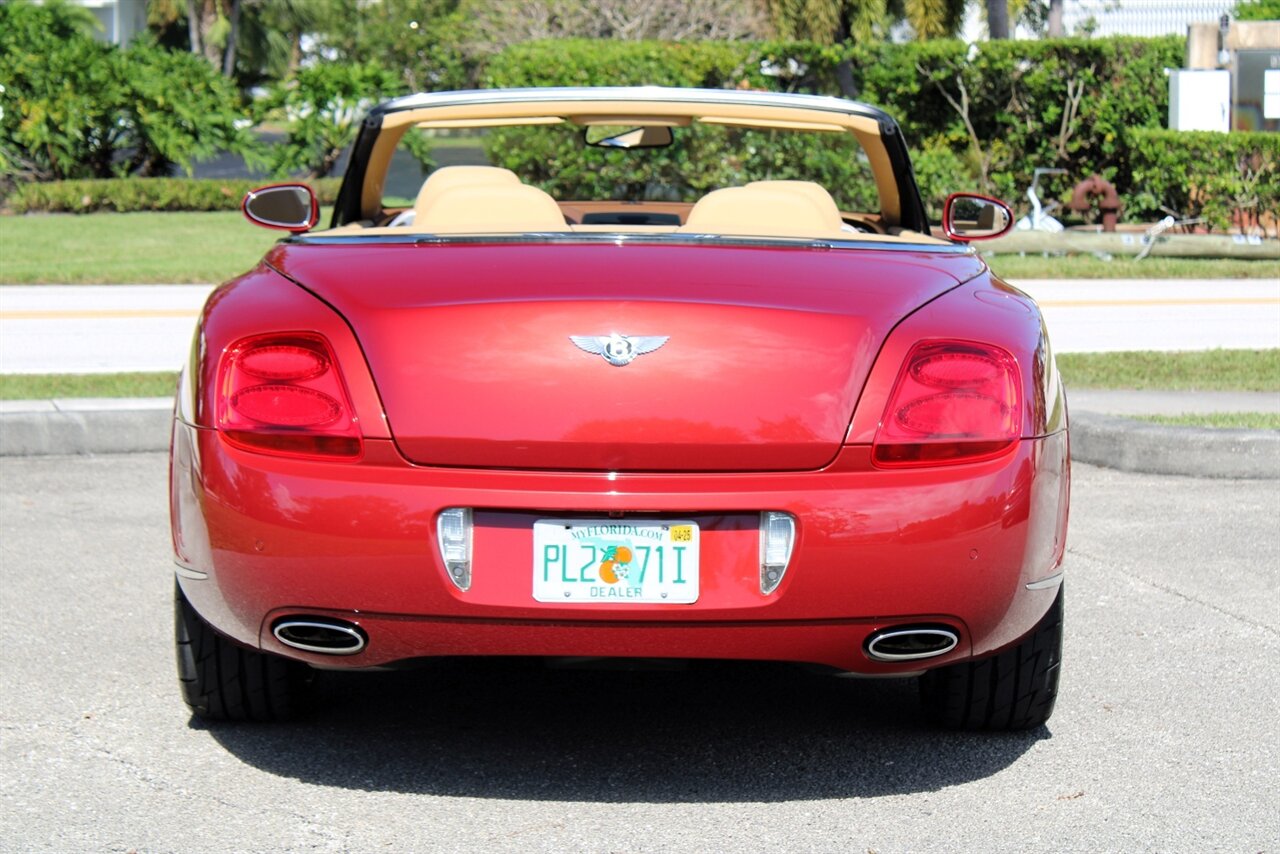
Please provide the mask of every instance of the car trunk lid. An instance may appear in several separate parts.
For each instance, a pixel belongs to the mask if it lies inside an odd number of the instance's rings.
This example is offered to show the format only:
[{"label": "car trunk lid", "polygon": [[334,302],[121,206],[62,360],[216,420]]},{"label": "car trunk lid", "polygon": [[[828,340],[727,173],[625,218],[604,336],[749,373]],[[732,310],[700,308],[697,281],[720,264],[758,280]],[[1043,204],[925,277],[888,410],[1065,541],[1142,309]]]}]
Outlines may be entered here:
[{"label": "car trunk lid", "polygon": [[862,386],[884,338],[905,315],[982,269],[977,259],[945,253],[762,247],[602,244],[284,245],[268,261],[339,310],[352,326],[368,358],[394,439],[404,456],[415,463],[444,466],[621,471],[750,471],[815,469],[831,461],[839,450]]}]

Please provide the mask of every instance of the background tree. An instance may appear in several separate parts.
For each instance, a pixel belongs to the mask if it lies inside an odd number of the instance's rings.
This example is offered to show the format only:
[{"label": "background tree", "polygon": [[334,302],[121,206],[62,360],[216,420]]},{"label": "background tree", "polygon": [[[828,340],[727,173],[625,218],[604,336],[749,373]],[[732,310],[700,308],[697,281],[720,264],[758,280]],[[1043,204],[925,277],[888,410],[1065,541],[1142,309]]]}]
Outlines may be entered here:
[{"label": "background tree", "polygon": [[283,116],[289,124],[285,139],[270,150],[271,166],[276,174],[283,176],[303,172],[309,178],[322,178],[331,173],[345,149],[353,141],[361,120],[370,108],[381,101],[404,92],[396,75],[373,63],[322,63],[302,68],[294,79],[277,85],[267,98],[256,104],[261,116]]},{"label": "background tree", "polygon": [[886,0],[767,0],[771,19],[778,34],[783,39],[812,41],[822,44],[835,44],[852,38],[861,40],[883,35],[890,20]]},{"label": "background tree", "polygon": [[963,25],[968,0],[898,0],[890,10],[894,17],[907,21],[918,40],[956,37]]},{"label": "background tree", "polygon": [[469,54],[484,55],[516,43],[549,38],[584,38],[630,40],[686,41],[698,39],[733,40],[766,38],[772,34],[768,16],[758,0],[651,0],[639,3],[632,0],[525,0],[518,2],[503,0],[464,0],[461,7],[463,17],[469,22],[467,36]]},{"label": "background tree", "polygon": [[316,52],[328,61],[359,63],[374,61],[399,76],[406,90],[413,91],[466,88],[473,82],[470,76],[472,69],[463,52],[463,17],[459,10],[459,0],[382,0],[376,4],[362,0],[317,0],[314,36],[317,40]]},{"label": "background tree", "polygon": [[985,0],[985,8],[989,35],[992,40],[1008,39],[1010,35],[1009,18],[1009,0]]},{"label": "background tree", "polygon": [[1048,17],[1048,38],[1061,38],[1066,36],[1063,16],[1064,12],[1063,0],[1049,0]]},{"label": "background tree", "polygon": [[142,40],[125,50],[96,40],[83,27],[82,11],[60,3],[15,2],[0,6],[0,147],[0,169],[9,180],[99,178],[135,173],[143,175],[167,174],[174,163],[189,170],[192,163],[226,149],[252,155],[256,146],[242,124],[245,118],[234,86],[201,58],[157,47]]}]

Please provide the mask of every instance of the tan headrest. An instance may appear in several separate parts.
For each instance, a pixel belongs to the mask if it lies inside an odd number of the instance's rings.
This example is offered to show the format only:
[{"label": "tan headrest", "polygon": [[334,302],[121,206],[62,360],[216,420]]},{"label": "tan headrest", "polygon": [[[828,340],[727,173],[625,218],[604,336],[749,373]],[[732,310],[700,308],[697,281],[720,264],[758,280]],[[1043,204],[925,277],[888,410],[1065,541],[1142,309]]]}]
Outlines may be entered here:
[{"label": "tan headrest", "polygon": [[817,206],[820,213],[830,221],[833,217],[843,224],[838,207],[830,193],[821,185],[811,181],[799,180],[763,180],[750,182],[746,186],[750,188],[760,188],[768,190],[790,192],[808,199]]},{"label": "tan headrest", "polygon": [[459,186],[436,195],[426,211],[417,215],[413,227],[415,231],[434,233],[479,233],[545,231],[567,231],[567,224],[559,207],[551,196],[538,188],[520,184],[511,185],[499,184]]},{"label": "tan headrest", "polygon": [[737,235],[803,237],[829,237],[842,234],[843,222],[833,200],[826,211],[806,193],[789,189],[755,186],[719,189],[702,197],[691,210],[680,232]]},{"label": "tan headrest", "polygon": [[440,167],[429,175],[420,189],[414,204],[415,219],[424,215],[426,210],[441,193],[461,186],[480,185],[520,185],[519,178],[513,171],[498,167],[471,165]]}]

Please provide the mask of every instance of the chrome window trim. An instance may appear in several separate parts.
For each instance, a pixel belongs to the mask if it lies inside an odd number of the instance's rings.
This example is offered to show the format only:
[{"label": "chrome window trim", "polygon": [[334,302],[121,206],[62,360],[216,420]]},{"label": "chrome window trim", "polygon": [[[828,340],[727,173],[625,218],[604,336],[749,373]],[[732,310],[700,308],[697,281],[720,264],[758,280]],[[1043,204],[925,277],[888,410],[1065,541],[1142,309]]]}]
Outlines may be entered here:
[{"label": "chrome window trim", "polygon": [[880,242],[873,240],[803,239],[761,236],[757,237],[736,237],[719,235],[679,234],[645,235],[621,232],[615,233],[600,232],[590,233],[534,232],[518,234],[432,235],[428,234],[380,235],[361,236],[357,234],[327,235],[323,233],[298,234],[281,242],[314,245],[344,245],[367,244],[401,245],[412,244],[429,245],[528,244],[616,244],[751,247],[767,247],[818,250],[829,249],[972,255],[977,252],[968,245],[952,244]]}]

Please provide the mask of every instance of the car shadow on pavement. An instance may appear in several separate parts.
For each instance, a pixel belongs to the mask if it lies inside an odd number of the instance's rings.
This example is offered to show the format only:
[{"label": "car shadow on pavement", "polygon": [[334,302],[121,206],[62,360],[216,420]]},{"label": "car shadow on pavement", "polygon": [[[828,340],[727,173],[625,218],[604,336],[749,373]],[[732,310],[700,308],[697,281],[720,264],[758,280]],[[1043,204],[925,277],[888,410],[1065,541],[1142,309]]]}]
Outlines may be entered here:
[{"label": "car shadow on pavement", "polygon": [[767,802],[828,798],[871,797],[934,790],[995,774],[1049,735],[1047,727],[1016,734],[949,733],[931,728],[918,708],[915,680],[848,680],[784,665],[702,661],[682,670],[551,669],[532,659],[438,662],[419,670],[386,673],[323,673],[316,684],[318,711],[287,724],[229,724],[192,721],[192,729],[205,731],[239,759],[266,772],[314,784],[362,790],[503,799],[603,802]]}]

